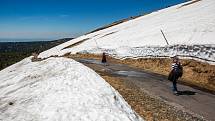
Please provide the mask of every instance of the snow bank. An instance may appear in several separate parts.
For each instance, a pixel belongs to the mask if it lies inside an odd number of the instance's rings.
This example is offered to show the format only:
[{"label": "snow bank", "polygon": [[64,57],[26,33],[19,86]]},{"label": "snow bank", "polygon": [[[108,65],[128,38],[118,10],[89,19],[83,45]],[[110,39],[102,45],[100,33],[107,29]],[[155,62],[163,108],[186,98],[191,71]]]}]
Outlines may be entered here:
[{"label": "snow bank", "polygon": [[0,72],[0,120],[3,121],[90,121],[141,121],[142,119],[137,115],[135,113],[119,94],[107,83],[98,75],[94,71],[75,61],[70,59],[64,58],[49,58],[45,60],[38,62],[31,62],[30,57],[23,60],[1,71]]},{"label": "snow bank", "polygon": [[[117,57],[122,56],[126,57],[129,52],[128,50],[133,50],[136,48],[142,48],[142,52],[138,53],[138,55],[132,54],[130,55],[136,57],[140,57],[157,56],[157,49],[160,51],[164,47],[169,48],[176,45],[184,45],[191,46],[195,45],[200,46],[209,45],[210,47],[209,52],[203,53],[204,52],[197,53],[194,51],[186,51],[186,50],[179,52],[182,56],[196,57],[205,60],[210,60],[215,61],[215,54],[207,54],[210,53],[215,53],[215,11],[215,0],[201,0],[188,5],[191,1],[174,6],[161,10],[152,13],[117,25],[95,32],[82,36],[60,45],[44,52],[40,53],[39,57],[44,58],[48,57],[52,55],[63,55],[66,53],[76,53],[82,51],[90,51],[95,50],[99,48],[103,50],[114,51],[121,52]],[[164,56],[173,56],[178,53],[175,51],[173,52],[162,52],[161,55]],[[77,42],[87,39],[79,45],[75,46],[71,48],[65,48]],[[170,45],[168,46],[165,40],[162,35],[161,30],[163,31]],[[203,50],[208,48],[206,46]],[[128,49],[124,49],[125,46]],[[157,48],[161,47],[161,49]]]}]

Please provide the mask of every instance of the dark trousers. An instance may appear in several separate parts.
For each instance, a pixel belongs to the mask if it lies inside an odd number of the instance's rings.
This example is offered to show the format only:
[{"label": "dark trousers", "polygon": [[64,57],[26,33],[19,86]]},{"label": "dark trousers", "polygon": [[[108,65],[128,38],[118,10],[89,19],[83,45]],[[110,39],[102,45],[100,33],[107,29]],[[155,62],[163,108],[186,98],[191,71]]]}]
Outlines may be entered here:
[{"label": "dark trousers", "polygon": [[178,91],[177,88],[177,81],[173,81],[173,91]]},{"label": "dark trousers", "polygon": [[173,82],[172,80],[173,84],[173,91],[178,91],[177,88],[177,83],[178,77],[176,73],[174,73],[173,76]]}]

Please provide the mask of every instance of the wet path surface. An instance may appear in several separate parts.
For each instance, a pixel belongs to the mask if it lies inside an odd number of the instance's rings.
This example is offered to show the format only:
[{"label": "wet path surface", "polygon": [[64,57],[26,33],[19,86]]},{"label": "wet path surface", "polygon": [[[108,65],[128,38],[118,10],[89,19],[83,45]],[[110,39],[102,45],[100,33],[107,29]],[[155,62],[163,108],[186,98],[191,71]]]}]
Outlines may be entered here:
[{"label": "wet path surface", "polygon": [[143,90],[148,92],[153,95],[162,99],[172,104],[176,104],[178,108],[182,107],[195,113],[205,117],[208,120],[213,120],[215,121],[215,95],[187,86],[180,84],[178,84],[178,88],[180,92],[180,96],[173,95],[172,91],[172,82],[168,81],[166,76],[161,75],[142,70],[136,68],[130,67],[129,66],[124,64],[110,63],[104,64],[97,60],[93,59],[82,59],[76,58],[75,60],[91,68],[97,72],[106,75],[114,77],[119,77],[123,79],[124,80],[128,80],[130,81]]}]

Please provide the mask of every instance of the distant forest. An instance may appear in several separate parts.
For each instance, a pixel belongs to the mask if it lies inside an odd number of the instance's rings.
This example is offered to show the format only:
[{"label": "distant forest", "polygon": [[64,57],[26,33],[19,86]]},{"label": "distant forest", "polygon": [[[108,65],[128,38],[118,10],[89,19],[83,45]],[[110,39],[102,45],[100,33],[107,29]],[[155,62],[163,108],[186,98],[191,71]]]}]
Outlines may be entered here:
[{"label": "distant forest", "polygon": [[0,42],[0,70],[1,70],[19,61],[20,61],[25,58],[31,56],[32,53],[39,53],[51,48],[65,42],[70,40],[74,38],[64,38],[62,39],[50,41],[46,41],[28,42]]}]

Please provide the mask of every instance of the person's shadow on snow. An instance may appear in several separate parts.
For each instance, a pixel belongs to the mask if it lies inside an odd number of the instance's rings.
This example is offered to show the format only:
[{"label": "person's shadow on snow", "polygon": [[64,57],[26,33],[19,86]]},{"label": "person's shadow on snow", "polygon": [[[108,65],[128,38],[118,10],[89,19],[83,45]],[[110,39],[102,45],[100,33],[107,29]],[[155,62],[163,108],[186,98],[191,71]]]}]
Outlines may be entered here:
[{"label": "person's shadow on snow", "polygon": [[186,90],[184,91],[178,91],[178,94],[181,95],[195,95],[196,93],[197,92]]}]

